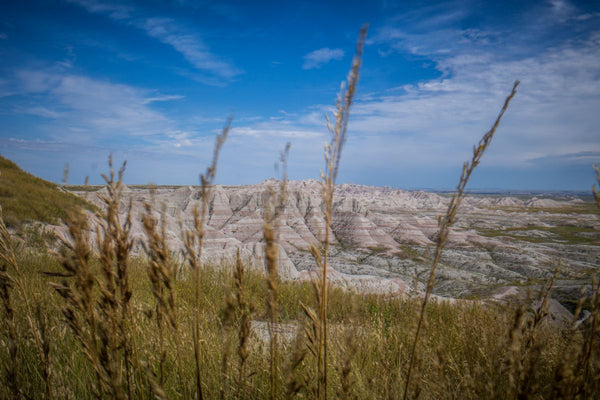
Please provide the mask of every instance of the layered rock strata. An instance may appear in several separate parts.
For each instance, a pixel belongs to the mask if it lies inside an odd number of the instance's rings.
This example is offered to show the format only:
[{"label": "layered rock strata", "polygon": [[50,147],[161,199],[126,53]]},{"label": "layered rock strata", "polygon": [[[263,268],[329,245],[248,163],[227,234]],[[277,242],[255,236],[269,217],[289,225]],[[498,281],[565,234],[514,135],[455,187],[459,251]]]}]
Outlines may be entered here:
[{"label": "layered rock strata", "polygon": [[[557,265],[561,265],[561,278],[566,291],[570,290],[570,284],[578,286],[600,265],[600,222],[597,212],[583,206],[582,200],[577,198],[556,199],[531,197],[468,196],[463,203],[438,269],[435,293],[444,296],[458,297],[484,293],[487,289],[545,279]],[[362,291],[401,292],[421,288],[427,277],[437,229],[437,222],[448,206],[449,196],[419,191],[407,191],[388,188],[343,184],[336,188],[333,220],[331,226],[330,278],[333,283]],[[231,262],[239,248],[243,258],[256,268],[264,268],[262,227],[269,186],[277,190],[279,182],[272,180],[248,186],[215,186],[210,197],[205,229],[204,260],[217,263]],[[288,182],[285,209],[279,220],[280,254],[280,275],[286,279],[308,279],[316,267],[309,250],[311,244],[318,244],[324,239],[325,221],[320,182],[313,180]],[[141,244],[145,238],[141,221],[145,203],[151,203],[155,217],[164,222],[169,245],[176,254],[183,248],[182,229],[193,229],[193,208],[201,206],[200,187],[159,187],[152,190],[139,187],[124,187],[121,209],[124,213],[131,199],[135,252],[142,252]],[[100,193],[106,195],[106,188],[95,192],[76,192],[101,207]]]}]

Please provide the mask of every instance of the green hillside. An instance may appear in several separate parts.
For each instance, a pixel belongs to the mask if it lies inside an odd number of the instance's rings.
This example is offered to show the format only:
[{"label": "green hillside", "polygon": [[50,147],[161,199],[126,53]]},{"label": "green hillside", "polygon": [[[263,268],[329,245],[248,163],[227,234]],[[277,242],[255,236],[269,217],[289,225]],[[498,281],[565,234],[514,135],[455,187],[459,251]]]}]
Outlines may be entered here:
[{"label": "green hillside", "polygon": [[24,171],[13,162],[0,156],[0,203],[4,220],[7,226],[16,228],[27,222],[38,221],[49,223],[58,223],[67,215],[68,211],[77,207],[84,207],[91,210],[93,206],[73,194],[62,191],[57,184],[43,180]]}]

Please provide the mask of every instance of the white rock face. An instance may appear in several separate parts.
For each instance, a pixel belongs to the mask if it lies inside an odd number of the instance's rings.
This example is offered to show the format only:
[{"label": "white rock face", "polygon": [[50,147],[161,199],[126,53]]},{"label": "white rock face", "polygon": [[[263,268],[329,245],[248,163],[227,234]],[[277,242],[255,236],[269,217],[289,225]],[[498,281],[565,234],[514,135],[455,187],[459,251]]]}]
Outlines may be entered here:
[{"label": "white rock face", "polygon": [[[554,226],[566,225],[586,227],[588,237],[594,234],[590,229],[600,230],[598,215],[549,213],[539,209],[578,207],[579,201],[520,197],[472,196],[464,200],[438,270],[436,292],[444,296],[462,296],[486,285],[506,284],[544,277],[561,258],[566,275],[571,274],[573,279],[582,271],[597,269],[600,259],[600,246],[591,239],[584,243],[561,243],[560,236],[548,229]],[[418,288],[426,281],[438,226],[438,218],[445,213],[450,196],[420,191],[407,191],[388,188],[343,184],[336,188],[330,239],[331,282],[340,286],[367,292],[402,293],[411,290],[415,276]],[[234,261],[237,249],[254,268],[264,269],[263,219],[269,184],[277,191],[279,182],[271,180],[259,184],[246,186],[215,186],[209,199],[202,259],[216,263]],[[316,265],[308,251],[312,243],[320,246],[325,234],[324,204],[321,195],[321,183],[315,180],[288,182],[286,206],[279,222],[279,272],[284,279],[309,279]],[[169,245],[174,252],[183,250],[182,231],[194,228],[193,209],[201,206],[201,188],[187,186],[150,189],[133,187],[124,187],[120,210],[123,215],[130,201],[132,205],[132,234],[136,240],[134,252],[143,252],[142,244],[145,238],[142,222],[146,203],[151,205],[155,217],[164,222]],[[102,208],[99,195],[107,195],[106,188],[96,192],[76,193]]]}]

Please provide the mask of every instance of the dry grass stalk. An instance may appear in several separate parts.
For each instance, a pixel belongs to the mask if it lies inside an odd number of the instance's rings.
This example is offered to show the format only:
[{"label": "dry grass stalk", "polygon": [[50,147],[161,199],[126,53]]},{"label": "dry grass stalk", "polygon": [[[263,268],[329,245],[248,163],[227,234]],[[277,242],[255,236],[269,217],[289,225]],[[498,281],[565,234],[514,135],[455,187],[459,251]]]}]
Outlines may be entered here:
[{"label": "dry grass stalk", "polygon": [[[301,302],[300,305],[306,318],[304,329],[305,341],[305,347],[314,359],[314,369],[307,369],[306,372],[307,375],[304,383],[306,388],[313,398],[319,398],[319,392],[320,388],[318,382],[321,363],[318,357],[319,353],[319,338],[322,333],[321,325],[321,321],[318,313],[308,306]],[[317,309],[320,310],[318,302],[323,297],[319,294],[321,286],[316,279],[313,279],[313,288],[317,302]]]},{"label": "dry grass stalk", "polygon": [[148,378],[150,389],[153,398],[157,400],[168,400],[168,396],[166,394],[164,390],[157,380],[154,372],[146,362],[144,362],[145,373]]},{"label": "dry grass stalk", "polygon": [[285,368],[286,372],[286,392],[285,394],[287,399],[293,399],[300,391],[306,387],[306,379],[300,373],[299,369],[307,354],[307,347],[305,343],[304,330],[300,326],[298,332],[297,332],[289,361]]},{"label": "dry grass stalk", "polygon": [[518,351],[513,351],[510,355],[511,372],[510,381],[514,386],[510,389],[514,389],[514,398],[525,399],[529,398],[536,393],[538,388],[535,378],[536,369],[539,365],[541,358],[544,345],[543,338],[538,338],[542,324],[548,314],[548,302],[550,292],[556,281],[560,268],[556,268],[555,272],[547,285],[542,288],[538,297],[539,304],[532,315],[528,316],[526,323],[522,328],[521,336],[523,339],[518,346],[512,346],[512,349],[518,348]]},{"label": "dry grass stalk", "polygon": [[121,347],[124,351],[128,395],[131,395],[130,366],[131,368],[130,353],[131,348],[127,343],[129,334],[126,330],[125,325],[129,319],[128,310],[131,296],[128,281],[128,258],[131,247],[131,242],[128,237],[131,220],[129,211],[124,225],[122,227],[119,214],[120,202],[122,195],[122,180],[126,165],[124,162],[118,173],[118,180],[115,182],[115,173],[112,163],[112,157],[109,157],[110,176],[102,175],[106,183],[107,196],[98,195],[105,205],[105,210],[99,219],[96,234],[96,239],[100,251],[99,255],[102,275],[103,279],[97,280],[100,291],[100,302],[98,326],[99,337],[102,343],[100,350],[100,359],[108,376],[112,391],[116,398],[126,398],[123,389],[123,371],[120,365]]},{"label": "dry grass stalk", "polygon": [[600,281],[594,278],[592,283],[593,287],[592,295],[588,298],[590,302],[589,316],[581,328],[580,326],[582,338],[581,344],[577,350],[576,361],[570,374],[570,383],[561,391],[570,395],[575,398],[577,397],[585,399],[595,398],[598,394],[600,379],[600,347],[596,343],[600,335]]},{"label": "dry grass stalk", "polygon": [[600,281],[596,281],[595,288],[591,300],[590,316],[584,333],[584,342],[582,348],[581,354],[578,360],[577,371],[583,371],[580,393],[581,391],[584,399],[592,398],[598,395],[598,391],[600,380],[600,346],[596,343],[600,335]]},{"label": "dry grass stalk", "polygon": [[578,356],[578,352],[576,340],[579,333],[579,323],[578,319],[582,312],[584,303],[587,299],[584,287],[581,291],[581,296],[577,304],[573,317],[572,322],[567,334],[565,350],[560,362],[556,369],[554,379],[552,390],[552,397],[563,399],[574,397],[568,394],[572,392],[572,387],[574,387],[576,378],[573,367]]},{"label": "dry grass stalk", "polygon": [[[120,339],[118,346],[123,349],[128,396],[132,398],[134,386],[140,387],[142,382],[142,370],[140,362],[136,336],[133,327],[133,315],[131,305],[132,290],[130,283],[130,260],[129,256],[133,245],[133,241],[130,234],[132,225],[131,213],[132,207],[132,200],[129,201],[124,221],[121,220],[120,213],[121,201],[123,197],[123,178],[126,161],[118,171],[118,177],[116,181],[111,157],[109,157],[109,176],[102,174],[109,196],[99,196],[105,206],[105,213],[99,221],[99,226],[103,229],[97,231],[99,248],[104,248],[111,253],[101,251],[101,260],[106,271],[106,283],[114,278],[116,308],[115,308],[118,332]],[[139,395],[143,399],[144,395],[142,391]],[[86,177],[86,187],[88,182]]]},{"label": "dry grass stalk", "polygon": [[473,156],[470,162],[465,162],[463,166],[462,173],[456,190],[450,202],[445,216],[440,219],[438,233],[436,239],[436,248],[430,271],[425,293],[422,304],[418,323],[413,341],[406,378],[404,394],[404,399],[406,400],[409,393],[411,377],[413,370],[417,346],[426,315],[426,309],[435,281],[435,274],[437,265],[441,256],[442,251],[447,242],[450,229],[454,221],[464,194],[464,191],[471,175],[480,162],[485,151],[489,145],[510,102],[516,93],[520,81],[516,81],[510,94],[506,99],[504,104],[495,122],[492,127],[482,138],[473,150]]},{"label": "dry grass stalk", "polygon": [[212,185],[215,177],[219,153],[224,143],[231,128],[232,118],[229,117],[221,133],[217,136],[213,153],[213,159],[211,164],[207,169],[205,173],[200,175],[201,189],[201,208],[195,207],[193,211],[194,223],[194,227],[193,231],[183,230],[184,251],[184,255],[188,263],[194,274],[194,288],[195,293],[194,310],[194,328],[193,330],[195,361],[196,391],[198,399],[203,399],[202,381],[201,377],[200,342],[200,303],[201,293],[200,286],[201,278],[200,271],[201,265],[202,247],[204,236],[204,225],[208,211],[208,206],[212,189]]},{"label": "dry grass stalk", "polygon": [[166,359],[165,334],[164,330],[165,324],[175,342],[178,373],[185,399],[189,398],[188,387],[183,372],[181,341],[178,329],[178,324],[174,282],[177,269],[170,256],[170,250],[167,244],[166,225],[166,210],[163,206],[162,219],[159,231],[157,219],[153,216],[151,204],[145,203],[145,214],[142,219],[147,240],[143,245],[145,251],[149,258],[147,271],[152,287],[152,294],[156,302],[155,315],[159,341],[159,385],[164,385],[165,376],[164,367]]},{"label": "dry grass stalk", "polygon": [[[244,265],[241,258],[239,247],[237,251],[235,268],[233,271],[233,288],[226,293],[225,306],[223,314],[221,329],[223,330],[223,341],[221,355],[221,375],[220,398],[224,399],[233,396],[227,390],[230,381],[234,381],[237,385],[235,392],[235,398],[240,399],[245,399],[247,395],[247,381],[248,377],[246,371],[249,354],[249,342],[251,330],[251,317],[254,312],[254,306],[246,297],[244,289]],[[232,343],[232,329],[236,323],[238,325],[236,353],[238,358],[236,378],[232,378],[228,371],[230,350]]]},{"label": "dry grass stalk", "polygon": [[357,397],[353,393],[353,389],[354,385],[352,373],[353,369],[353,365],[352,365],[354,357],[357,351],[357,345],[355,337],[356,333],[355,330],[350,328],[345,334],[345,338],[344,355],[341,363],[338,367],[338,372],[340,376],[341,386],[337,398],[349,400]]},{"label": "dry grass stalk", "polygon": [[104,393],[110,393],[106,373],[100,361],[97,328],[97,321],[98,317],[94,292],[96,281],[89,264],[91,252],[89,241],[87,218],[84,212],[80,211],[72,215],[67,222],[70,240],[58,235],[63,247],[59,255],[59,259],[65,271],[64,278],[72,278],[71,282],[64,280],[60,283],[50,284],[65,301],[63,312],[68,325],[81,345],[84,354],[92,366],[96,377],[96,386],[94,390],[99,397]]},{"label": "dry grass stalk", "polygon": [[166,241],[166,222],[164,218],[165,207],[163,205],[163,210],[161,223],[156,219],[152,213],[152,206],[146,202],[145,207],[145,214],[142,219],[147,241],[141,243],[149,259],[147,273],[151,283],[153,296],[156,301],[155,315],[159,332],[162,332],[165,322],[172,327],[176,327],[176,319],[174,314],[175,306],[172,277],[172,263],[170,259],[170,253]]},{"label": "dry grass stalk", "polygon": [[244,400],[246,398],[247,384],[247,375],[246,371],[249,354],[249,342],[251,330],[251,318],[254,311],[254,305],[248,301],[244,292],[244,265],[241,259],[240,251],[238,248],[236,260],[236,268],[234,272],[235,292],[235,306],[240,314],[239,317],[238,343],[237,349],[238,361],[238,370],[236,398]]},{"label": "dry grass stalk", "polygon": [[319,378],[320,380],[321,362],[320,353],[322,332],[322,322],[320,316],[320,311],[322,307],[323,298],[322,293],[322,283],[323,262],[321,256],[321,251],[315,244],[311,244],[310,250],[317,266],[317,271],[312,276],[311,281],[317,312],[310,307],[301,302],[300,305],[306,318],[306,324],[304,331],[306,339],[305,344],[306,348],[311,354],[314,359],[314,372],[308,369],[308,390],[312,393],[314,398],[319,398],[320,388]]},{"label": "dry grass stalk", "polygon": [[279,280],[278,261],[279,250],[278,241],[278,228],[279,218],[285,210],[287,183],[287,158],[291,143],[287,143],[284,150],[280,155],[280,162],[283,172],[283,176],[277,193],[270,185],[268,189],[268,198],[265,205],[263,227],[263,235],[265,242],[265,261],[267,273],[267,290],[266,303],[268,322],[270,360],[270,393],[271,399],[275,399],[278,393],[279,355],[278,331],[277,326],[279,322],[278,285]]},{"label": "dry grass stalk", "polygon": [[[600,350],[596,342],[600,336],[600,282],[594,278],[592,295],[588,297],[583,296],[578,304],[567,340],[567,344],[562,355],[561,362],[556,370],[552,391],[552,397],[560,399],[588,399],[597,398],[599,390],[600,376]],[[588,318],[581,321],[577,320],[583,308],[583,304],[589,302]]]},{"label": "dry grass stalk", "polygon": [[352,66],[347,78],[347,86],[344,93],[344,83],[342,83],[336,104],[335,123],[332,123],[326,115],[328,129],[331,136],[331,142],[325,145],[325,173],[321,172],[322,197],[325,208],[325,235],[321,250],[322,256],[322,263],[319,278],[321,287],[319,293],[321,298],[316,300],[319,305],[319,316],[320,322],[319,327],[317,357],[317,377],[318,398],[327,398],[328,374],[327,350],[328,346],[327,331],[327,274],[329,245],[333,212],[333,200],[337,175],[343,147],[346,140],[347,127],[350,108],[352,104],[359,77],[359,72],[362,61],[362,54],[368,25],[364,25],[360,31]]},{"label": "dry grass stalk", "polygon": [[[133,242],[130,237],[131,221],[131,201],[124,221],[120,221],[120,204],[122,197],[123,179],[126,163],[119,169],[116,181],[111,157],[109,157],[109,175],[102,175],[106,183],[107,196],[99,195],[105,206],[105,211],[99,214],[96,236],[99,252],[101,279],[96,278],[90,269],[89,260],[91,253],[87,231],[87,216],[82,210],[74,214],[67,223],[71,240],[60,238],[66,249],[60,256],[61,262],[66,272],[65,276],[72,276],[76,280],[71,284],[65,281],[61,284],[52,284],[58,293],[67,301],[64,311],[70,326],[83,348],[84,353],[91,363],[97,376],[99,393],[105,393],[118,400],[134,396],[134,388],[142,386],[141,369],[135,337],[132,326],[133,318],[131,307],[131,299],[132,293],[129,281],[129,256]],[[94,287],[98,288],[100,295],[97,303],[94,292]],[[137,395],[143,399],[144,395],[141,390]]]},{"label": "dry grass stalk", "polygon": [[[49,346],[47,349],[44,343],[43,332],[40,326],[34,319],[29,295],[25,288],[22,274],[16,259],[11,237],[5,224],[2,215],[2,209],[0,206],[0,291],[7,320],[9,339],[9,352],[12,358],[12,368],[7,372],[7,376],[11,377],[12,381],[8,380],[11,390],[14,394],[21,391],[12,385],[17,383],[19,361],[17,355],[20,344],[20,340],[16,335],[16,327],[14,317],[14,309],[10,292],[14,284],[19,291],[22,299],[25,306],[27,323],[33,337],[35,346],[38,356],[42,363],[42,376],[44,380],[46,392],[46,398],[50,399],[53,397],[51,388],[50,375],[49,373],[50,369]],[[13,277],[9,272],[9,266],[14,275]]]},{"label": "dry grass stalk", "polygon": [[[222,339],[221,348],[221,360],[220,383],[220,389],[219,398],[223,400],[228,397],[227,394],[229,393],[228,388],[231,377],[229,373],[229,362],[230,350],[232,342],[231,334],[232,332],[232,328],[236,315],[236,302],[234,297],[231,292],[226,292],[225,299],[225,306],[220,326]],[[238,250],[238,258],[239,256],[239,248]]]},{"label": "dry grass stalk", "polygon": [[[600,383],[600,347],[595,343],[600,335],[600,282],[594,277],[592,281],[592,293],[589,297],[584,295],[584,290],[575,310],[572,323],[566,339],[567,344],[560,362],[555,372],[552,393],[552,398],[568,399],[579,398],[588,399],[597,397]],[[600,195],[594,183],[592,189],[597,206],[600,208]],[[588,317],[579,320],[585,303],[588,303]],[[597,165],[594,165],[596,176],[596,183],[600,185],[600,171]]]},{"label": "dry grass stalk", "polygon": [[51,341],[48,330],[48,320],[46,315],[42,311],[41,305],[37,304],[36,309],[36,321],[39,328],[40,336],[42,344],[42,377],[45,383],[45,394],[47,399],[53,398],[52,388],[50,384],[52,371],[51,366]]}]

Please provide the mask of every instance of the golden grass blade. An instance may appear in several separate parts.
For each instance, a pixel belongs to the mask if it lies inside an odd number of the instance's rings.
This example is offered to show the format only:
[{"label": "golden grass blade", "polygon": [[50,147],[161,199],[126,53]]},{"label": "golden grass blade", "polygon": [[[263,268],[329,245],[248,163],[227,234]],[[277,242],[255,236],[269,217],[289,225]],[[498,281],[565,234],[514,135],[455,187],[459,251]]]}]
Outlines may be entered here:
[{"label": "golden grass blade", "polygon": [[316,247],[311,246],[311,251],[318,265],[322,264],[320,279],[321,290],[317,292],[318,296],[317,301],[319,305],[320,331],[318,337],[319,344],[317,358],[317,389],[318,397],[327,399],[328,373],[328,349],[327,306],[328,302],[327,293],[328,282],[327,277],[329,245],[333,212],[333,200],[336,182],[343,146],[346,140],[346,136],[350,110],[358,82],[363,50],[369,24],[365,24],[360,31],[352,66],[347,78],[347,87],[344,93],[344,82],[340,87],[340,93],[336,102],[335,123],[332,125],[327,115],[327,124],[331,137],[331,142],[325,145],[325,150],[324,154],[326,167],[326,172],[321,174],[322,197],[325,208],[325,236],[323,244],[322,257],[316,256]]},{"label": "golden grass blade", "polygon": [[204,237],[204,225],[208,211],[208,206],[212,190],[213,183],[216,173],[218,158],[222,147],[231,129],[232,117],[229,117],[226,122],[220,134],[216,137],[212,163],[200,177],[201,187],[201,206],[199,211],[197,206],[193,209],[194,227],[194,231],[182,231],[184,246],[184,252],[186,260],[193,272],[194,280],[194,324],[193,335],[195,362],[195,382],[197,397],[200,400],[204,398],[202,386],[201,354],[200,313],[200,299],[202,295],[200,286],[201,280],[201,266],[202,248]]},{"label": "golden grass blade", "polygon": [[406,400],[408,396],[411,377],[413,369],[417,345],[426,314],[426,307],[430,297],[435,281],[435,274],[437,265],[441,256],[442,251],[445,246],[448,239],[449,232],[457,213],[464,194],[465,188],[472,173],[479,163],[485,151],[489,145],[510,102],[515,95],[519,83],[518,79],[514,84],[511,92],[506,99],[502,108],[495,122],[492,127],[482,138],[473,150],[473,156],[470,162],[464,162],[462,173],[456,191],[451,200],[445,215],[440,221],[439,228],[436,240],[436,248],[430,271],[425,293],[422,304],[418,322],[413,341],[411,353],[408,365],[404,394],[404,399]]},{"label": "golden grass blade", "polygon": [[278,261],[279,255],[279,218],[284,213],[287,196],[287,159],[290,148],[290,143],[287,143],[280,155],[280,163],[282,170],[282,178],[277,192],[271,187],[268,188],[268,200],[265,206],[263,228],[263,236],[265,243],[265,260],[267,272],[267,286],[266,307],[269,320],[268,327],[269,334],[270,368],[270,395],[271,399],[276,399],[278,391],[279,369],[279,342],[278,333],[279,313],[278,295],[279,273],[278,269],[279,265]]}]

